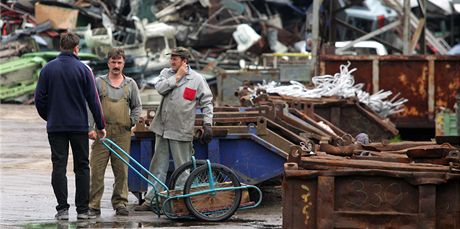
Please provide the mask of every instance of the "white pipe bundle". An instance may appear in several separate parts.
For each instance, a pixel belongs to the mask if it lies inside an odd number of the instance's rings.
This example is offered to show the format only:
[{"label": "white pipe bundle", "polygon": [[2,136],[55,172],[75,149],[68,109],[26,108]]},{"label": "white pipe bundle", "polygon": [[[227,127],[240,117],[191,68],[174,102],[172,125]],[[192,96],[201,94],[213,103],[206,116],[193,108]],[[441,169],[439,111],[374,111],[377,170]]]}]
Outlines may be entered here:
[{"label": "white pipe bundle", "polygon": [[[264,89],[269,93],[276,93],[281,95],[305,98],[320,98],[324,96],[339,96],[345,98],[353,97],[356,96],[360,102],[364,103],[381,116],[384,117],[403,111],[403,104],[409,100],[402,98],[396,99],[400,95],[399,93],[388,101],[387,98],[393,93],[390,91],[385,91],[381,90],[371,96],[368,92],[362,90],[363,84],[355,84],[354,77],[350,74],[357,70],[356,69],[348,70],[350,63],[347,65],[340,65],[340,73],[336,73],[334,76],[329,75],[317,76],[311,78],[315,88],[308,89],[302,84],[296,81],[290,81],[291,85],[282,85],[278,82],[273,81],[263,85],[259,84],[253,92],[257,91],[257,88]],[[253,94],[253,98],[257,95]]]}]

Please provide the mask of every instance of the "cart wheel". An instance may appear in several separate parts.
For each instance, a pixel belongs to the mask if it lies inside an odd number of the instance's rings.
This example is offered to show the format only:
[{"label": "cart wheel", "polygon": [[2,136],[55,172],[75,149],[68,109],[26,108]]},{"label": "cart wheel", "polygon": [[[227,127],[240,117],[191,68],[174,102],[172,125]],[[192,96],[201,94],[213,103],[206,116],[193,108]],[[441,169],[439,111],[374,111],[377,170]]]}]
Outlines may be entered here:
[{"label": "cart wheel", "polygon": [[[182,187],[177,188],[182,190],[186,180],[190,174],[193,170],[193,165],[192,161],[190,161],[183,164],[176,169],[171,175],[167,185],[169,190],[176,190],[176,184],[178,184],[182,183],[181,185]],[[196,160],[196,166],[197,168],[205,164],[206,164],[206,160]],[[183,180],[183,182],[178,182],[179,178]]]},{"label": "cart wheel", "polygon": [[[240,189],[226,191],[212,192],[189,197],[185,198],[185,202],[188,210],[198,219],[206,221],[222,221],[231,217],[238,208],[240,204],[242,193]],[[192,172],[186,182],[184,188],[184,195],[196,192],[209,190],[209,184],[210,180],[209,173],[209,169],[207,165],[203,165]],[[212,174],[215,188],[230,187],[239,187],[240,183],[237,177],[231,169],[219,164],[211,164]]]}]

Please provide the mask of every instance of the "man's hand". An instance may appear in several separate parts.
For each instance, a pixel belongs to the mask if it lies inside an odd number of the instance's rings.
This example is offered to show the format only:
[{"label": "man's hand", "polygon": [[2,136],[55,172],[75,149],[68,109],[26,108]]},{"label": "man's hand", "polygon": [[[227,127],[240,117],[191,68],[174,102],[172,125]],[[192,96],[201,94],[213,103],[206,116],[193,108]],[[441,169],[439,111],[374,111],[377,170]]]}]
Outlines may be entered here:
[{"label": "man's hand", "polygon": [[98,137],[99,138],[105,138],[106,134],[106,130],[104,129],[100,130],[97,131]]},{"label": "man's hand", "polygon": [[212,139],[212,128],[211,124],[207,123],[203,125],[204,132],[202,138],[203,142],[206,144],[208,144]]},{"label": "man's hand", "polygon": [[88,132],[88,138],[92,140],[96,140],[97,135],[96,131],[92,130]]},{"label": "man's hand", "polygon": [[176,76],[176,82],[179,82],[187,73],[188,69],[188,65],[184,62],[179,68],[176,73],[175,78]]}]

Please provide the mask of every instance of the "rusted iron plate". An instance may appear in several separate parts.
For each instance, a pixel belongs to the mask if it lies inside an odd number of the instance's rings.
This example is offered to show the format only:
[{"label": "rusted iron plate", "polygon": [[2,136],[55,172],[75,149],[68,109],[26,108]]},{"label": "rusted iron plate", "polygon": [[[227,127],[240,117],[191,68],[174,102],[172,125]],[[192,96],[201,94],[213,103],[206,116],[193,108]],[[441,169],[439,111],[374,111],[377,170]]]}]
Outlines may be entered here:
[{"label": "rusted iron plate", "polygon": [[412,164],[399,163],[387,162],[368,160],[348,160],[344,158],[339,159],[326,156],[322,157],[317,157],[307,158],[302,158],[301,167],[306,167],[314,165],[320,165],[332,167],[342,168],[365,169],[369,168],[385,170],[413,171],[438,172],[449,172],[450,170],[449,166],[446,166],[430,164],[420,165],[416,163]]},{"label": "rusted iron plate", "polygon": [[[455,103],[455,98],[456,94],[460,89],[460,60],[451,60],[449,59],[443,60],[442,59],[435,62],[435,74],[436,76],[434,81],[435,85],[435,103],[437,107],[453,108]],[[457,76],[455,77],[449,77],[451,76]]]},{"label": "rusted iron plate", "polygon": [[418,190],[415,186],[396,178],[369,176],[346,176],[344,177],[336,177],[335,182],[335,201],[336,199],[335,209],[340,212],[352,211],[383,212],[415,213],[417,213],[419,208],[418,195]]},{"label": "rusted iron plate", "polygon": [[397,124],[402,127],[409,125],[413,122],[426,120],[430,120],[428,108],[428,93],[429,65],[428,61],[410,60],[406,60],[402,61],[398,60],[387,60],[385,61],[380,61],[379,68],[379,85],[380,89],[389,90],[393,91],[395,93],[401,93],[402,97],[407,98],[409,101],[405,104],[405,108],[403,112],[396,115],[397,119]]},{"label": "rusted iron plate", "polygon": [[450,182],[438,185],[436,189],[436,228],[460,228],[460,182]]},{"label": "rusted iron plate", "polygon": [[[317,212],[318,206],[317,202],[318,200],[317,183],[315,179],[304,180],[298,179],[289,178],[285,178],[285,180],[283,183],[283,203],[285,206],[283,206],[283,228],[308,229],[312,229],[319,228],[317,224]],[[286,206],[287,202],[289,205],[289,207]]]},{"label": "rusted iron plate", "polygon": [[401,141],[403,142],[390,143],[392,144],[381,142],[375,143],[371,143],[363,146],[364,149],[374,151],[394,151],[405,150],[405,149],[414,147],[421,146],[433,145],[434,143],[430,141]]},{"label": "rusted iron plate", "polygon": [[[283,228],[440,228],[460,228],[460,172],[451,172],[447,166],[437,166],[445,169],[441,170],[429,170],[434,165],[421,165],[416,169],[401,170],[397,165],[383,168],[379,165],[367,163],[365,167],[359,167],[349,168],[345,164],[356,160],[345,159],[344,167],[339,167],[330,163],[315,163],[315,157],[303,157],[302,161],[309,160],[309,164],[286,163],[283,184],[284,191],[283,202]],[[396,164],[408,164],[404,163],[392,163]]]},{"label": "rusted iron plate", "polygon": [[456,149],[455,148],[446,143],[447,144],[440,145],[436,145],[420,146],[407,149],[406,152],[407,156],[412,159],[429,159],[433,158],[433,159],[446,157],[450,151],[454,151]]},{"label": "rusted iron plate", "polygon": [[[223,124],[239,123],[243,124],[248,123],[254,123],[257,121],[257,117],[227,117],[225,118],[213,118],[213,123],[220,125]],[[195,121],[195,125],[199,126],[203,125],[203,119],[201,118],[197,118]]]},{"label": "rusted iron plate", "polygon": [[[455,102],[455,92],[460,89],[460,57],[452,56],[381,56],[377,57],[361,56],[342,56],[322,55],[320,61],[320,74],[333,74],[339,71],[339,65],[346,64],[350,60],[351,64],[350,68],[358,68],[353,74],[357,83],[365,83],[365,89],[369,92],[377,92],[379,89],[390,90],[395,93],[401,93],[401,96],[410,100],[405,105],[406,107],[403,113],[399,114],[392,118],[398,127],[407,128],[432,128],[434,125],[434,112],[437,107],[446,107],[452,110]],[[378,63],[374,72],[378,72],[378,76],[373,76],[373,62],[375,59]]]}]

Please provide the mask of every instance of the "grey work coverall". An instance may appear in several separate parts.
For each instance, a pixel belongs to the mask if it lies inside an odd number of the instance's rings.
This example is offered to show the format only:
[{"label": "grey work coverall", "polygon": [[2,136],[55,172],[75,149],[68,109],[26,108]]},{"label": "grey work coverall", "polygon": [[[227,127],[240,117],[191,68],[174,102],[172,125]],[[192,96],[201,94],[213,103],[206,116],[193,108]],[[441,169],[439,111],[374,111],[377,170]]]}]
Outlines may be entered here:
[{"label": "grey work coverall", "polygon": [[[204,123],[211,124],[213,115],[212,94],[206,81],[200,74],[189,68],[188,72],[176,85],[175,73],[170,67],[162,70],[158,80],[155,84],[155,88],[163,97],[150,128],[156,135],[155,148],[155,152],[150,165],[150,171],[164,183],[169,165],[169,155],[171,154],[174,160],[175,168],[190,160],[193,153],[193,148],[192,144],[195,119],[195,113],[197,105],[201,109],[204,116]],[[146,203],[149,205],[155,192],[150,191],[146,196]],[[157,190],[163,189],[156,183]]]}]

